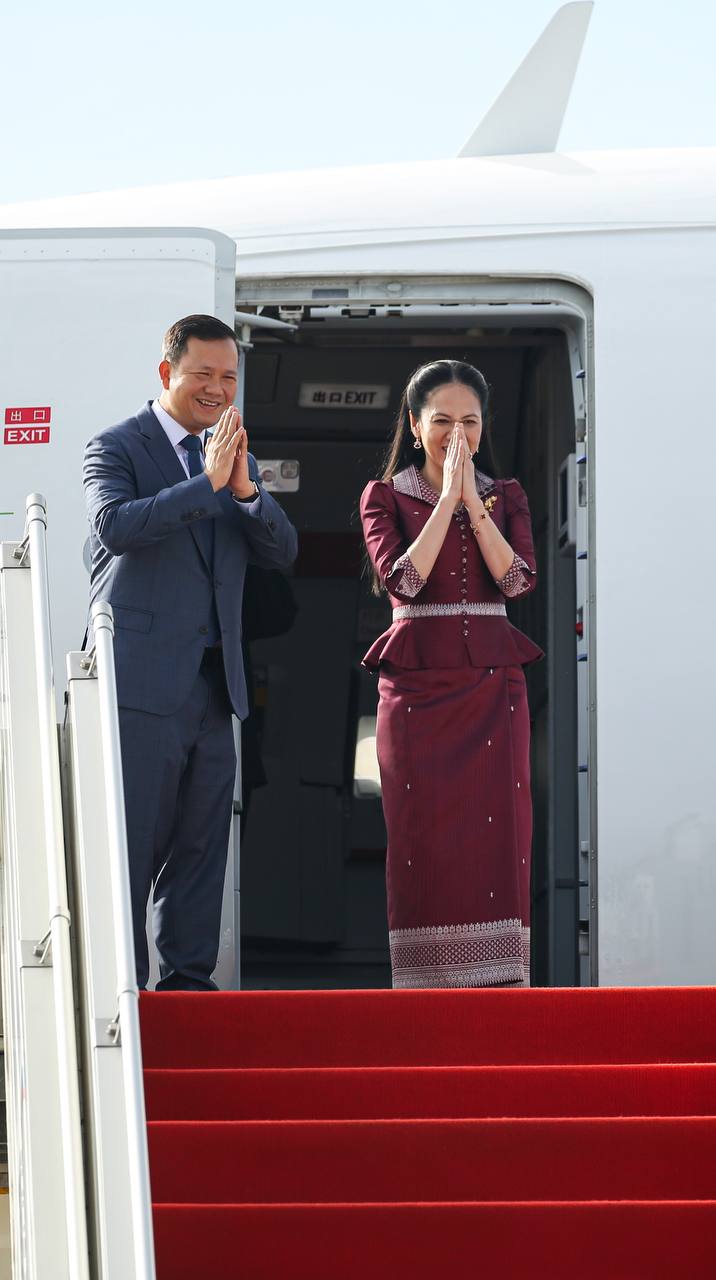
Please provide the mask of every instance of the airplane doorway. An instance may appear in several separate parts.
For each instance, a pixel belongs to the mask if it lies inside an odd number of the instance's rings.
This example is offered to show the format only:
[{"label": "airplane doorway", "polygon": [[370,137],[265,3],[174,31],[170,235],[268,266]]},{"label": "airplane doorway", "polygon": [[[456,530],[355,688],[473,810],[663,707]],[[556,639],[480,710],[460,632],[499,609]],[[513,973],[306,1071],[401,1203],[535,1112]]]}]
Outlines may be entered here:
[{"label": "airplane doorway", "polygon": [[249,988],[390,986],[384,880],[385,836],[373,743],[378,681],[360,667],[361,656],[391,619],[387,601],[374,597],[363,572],[358,500],[365,483],[378,474],[402,388],[415,366],[437,356],[466,359],[482,369],[491,387],[493,437],[500,473],[519,477],[530,498],[540,578],[538,591],[508,607],[512,620],[546,650],[546,660],[527,671],[532,723],[532,760],[535,831],[533,849],[533,984],[587,985],[592,971],[594,924],[592,913],[589,748],[593,727],[586,664],[589,616],[587,483],[584,350],[576,322],[557,315],[554,305],[413,302],[399,306],[327,301],[325,289],[304,283],[299,302],[294,281],[279,303],[274,285],[267,300],[255,283],[243,285],[239,308],[264,307],[263,315],[296,323],[295,332],[255,328],[246,368],[246,417],[252,449],[299,532],[300,550],[292,585],[298,610],[290,633],[252,642],[256,734],[267,782],[252,791],[241,855],[242,986]]}]

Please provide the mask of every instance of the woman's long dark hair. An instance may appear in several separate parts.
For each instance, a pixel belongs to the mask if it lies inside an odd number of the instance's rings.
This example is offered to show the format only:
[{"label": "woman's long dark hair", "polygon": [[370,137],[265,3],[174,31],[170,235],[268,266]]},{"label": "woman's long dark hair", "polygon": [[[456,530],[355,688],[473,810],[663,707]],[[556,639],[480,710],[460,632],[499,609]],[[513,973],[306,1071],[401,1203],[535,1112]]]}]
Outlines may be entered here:
[{"label": "woman's long dark hair", "polygon": [[[469,363],[452,359],[441,359],[422,365],[412,373],[403,393],[380,479],[386,481],[411,464],[421,469],[425,462],[425,448],[415,449],[415,440],[410,423],[410,412],[417,419],[421,414],[429,396],[442,385],[458,382],[472,390],[480,402],[482,417],[482,431],[480,443],[480,468],[495,479],[498,474],[489,421],[489,387],[482,373]],[[377,574],[369,562],[374,594],[379,595],[383,589]]]}]

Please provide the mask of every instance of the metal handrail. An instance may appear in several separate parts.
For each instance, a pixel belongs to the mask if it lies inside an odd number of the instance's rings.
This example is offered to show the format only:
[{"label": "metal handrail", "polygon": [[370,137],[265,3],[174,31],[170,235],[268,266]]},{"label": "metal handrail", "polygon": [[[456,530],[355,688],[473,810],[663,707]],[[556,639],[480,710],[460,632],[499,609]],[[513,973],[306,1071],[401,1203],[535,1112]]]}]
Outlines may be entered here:
[{"label": "metal handrail", "polygon": [[103,764],[107,810],[108,850],[114,912],[118,1010],[116,1022],[111,1023],[111,1033],[121,1038],[124,1087],[136,1280],[155,1280],[155,1261],[139,1015],[128,864],[126,828],[113,643],[114,629],[112,607],[100,601],[91,608],[95,642],[94,656],[98,685]]},{"label": "metal handrail", "polygon": [[70,924],[65,861],[50,617],[46,532],[47,516],[45,499],[40,494],[31,494],[26,501],[26,535],[29,548],[40,750],[49,906],[49,940],[52,956],[59,1077],[60,1104],[70,1273],[74,1280],[89,1280],[88,1241],[81,1128],[78,1063],[70,937]]}]

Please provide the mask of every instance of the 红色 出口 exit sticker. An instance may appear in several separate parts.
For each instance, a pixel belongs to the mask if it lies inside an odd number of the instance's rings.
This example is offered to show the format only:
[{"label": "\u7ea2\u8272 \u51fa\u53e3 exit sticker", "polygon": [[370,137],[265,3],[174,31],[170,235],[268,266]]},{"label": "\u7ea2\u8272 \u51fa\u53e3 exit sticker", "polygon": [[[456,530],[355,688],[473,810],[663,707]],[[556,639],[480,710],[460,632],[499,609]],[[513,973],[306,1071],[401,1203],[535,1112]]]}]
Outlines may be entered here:
[{"label": "\u7ea2\u8272 \u51fa\u53e3 exit sticker", "polygon": [[36,444],[49,443],[50,435],[51,407],[47,406],[19,406],[5,408],[5,419],[4,444]]}]

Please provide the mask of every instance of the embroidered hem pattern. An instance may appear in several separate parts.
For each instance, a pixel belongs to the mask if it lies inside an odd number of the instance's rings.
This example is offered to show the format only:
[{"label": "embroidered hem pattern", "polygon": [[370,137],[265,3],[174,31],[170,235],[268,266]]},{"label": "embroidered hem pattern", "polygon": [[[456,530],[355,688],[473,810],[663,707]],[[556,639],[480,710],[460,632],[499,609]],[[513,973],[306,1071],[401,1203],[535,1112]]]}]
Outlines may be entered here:
[{"label": "embroidered hem pattern", "polygon": [[492,922],[393,930],[389,935],[394,988],[480,987],[485,986],[528,987],[530,983],[530,929],[517,919]]}]

